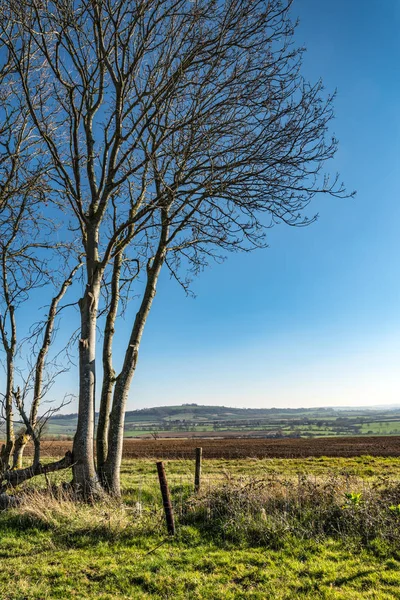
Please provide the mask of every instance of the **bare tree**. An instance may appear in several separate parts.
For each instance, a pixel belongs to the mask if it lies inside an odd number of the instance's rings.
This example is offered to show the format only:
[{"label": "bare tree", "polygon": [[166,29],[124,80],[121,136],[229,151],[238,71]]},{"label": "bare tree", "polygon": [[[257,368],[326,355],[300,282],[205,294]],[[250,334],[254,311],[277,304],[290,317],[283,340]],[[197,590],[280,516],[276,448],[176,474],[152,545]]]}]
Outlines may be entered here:
[{"label": "bare tree", "polygon": [[[0,71],[0,111],[2,125],[0,131],[0,355],[4,355],[5,389],[0,395],[4,412],[6,442],[2,448],[0,458],[0,487],[1,491],[43,470],[40,461],[40,435],[43,417],[37,418],[40,402],[54,380],[54,373],[45,381],[44,377],[47,372],[46,359],[52,340],[59,304],[71,283],[80,264],[74,267],[66,279],[62,280],[62,268],[53,273],[52,268],[63,263],[67,266],[71,255],[69,243],[57,241],[57,226],[47,213],[47,164],[44,158],[42,142],[35,133],[26,104],[14,88],[13,73],[7,53],[3,53],[4,63]],[[18,328],[18,313],[29,303],[32,292],[40,288],[44,290],[55,289],[45,324],[37,326],[27,340],[40,344],[36,351],[32,345],[29,350],[30,360],[34,367],[28,377],[22,395],[18,386],[22,373],[17,367],[17,360],[23,346]],[[25,445],[31,438],[34,442],[35,450],[32,467],[22,469],[22,456]],[[30,380],[34,381],[30,415],[26,416],[24,402],[28,394]],[[13,400],[17,408],[17,417],[25,426],[16,437],[14,430]],[[71,462],[69,456],[63,463],[57,463],[57,469],[65,463]],[[46,470],[55,470],[54,465],[47,465]]]},{"label": "bare tree", "polygon": [[0,107],[2,122],[0,133],[0,299],[0,327],[1,345],[5,355],[6,386],[3,405],[5,413],[6,435],[6,443],[3,447],[1,455],[2,468],[7,468],[15,437],[13,423],[13,398],[15,371],[15,360],[18,342],[16,312],[20,304],[26,299],[31,291],[41,285],[43,272],[41,260],[32,253],[41,220],[37,208],[41,202],[43,169],[39,158],[37,142],[29,125],[29,116],[24,107],[14,95],[10,79],[10,66],[6,60],[0,73]]},{"label": "bare tree", "polygon": [[[6,440],[1,453],[0,483],[3,490],[41,472],[40,455],[40,437],[42,428],[49,414],[38,417],[39,405],[54,382],[57,373],[50,371],[47,356],[54,337],[55,322],[60,309],[59,305],[73,281],[76,272],[82,265],[78,263],[61,283],[49,270],[49,266],[68,258],[70,253],[67,244],[50,241],[50,234],[54,233],[54,224],[41,214],[42,195],[45,191],[42,180],[43,170],[36,171],[34,177],[27,177],[29,160],[33,159],[36,169],[39,163],[32,144],[28,144],[30,153],[29,159],[23,155],[21,143],[13,177],[9,177],[7,191],[3,187],[2,206],[0,212],[0,322],[1,346],[5,356],[6,386],[3,402],[5,412]],[[18,335],[18,313],[29,305],[31,293],[39,288],[44,292],[54,291],[45,322],[38,324],[22,342]],[[25,446],[32,438],[35,449],[32,466],[22,470],[22,457]],[[14,433],[13,399],[17,408],[17,413],[24,426],[16,437]],[[25,369],[17,368],[17,359],[22,357],[28,369],[27,377],[23,373]],[[13,135],[26,142],[20,129],[13,129]],[[69,456],[66,461],[57,463],[57,469],[72,464]],[[11,163],[15,157],[4,155],[3,166]],[[25,404],[31,395],[31,407],[27,418]],[[55,465],[46,465],[47,470],[56,470]],[[19,177],[26,185],[18,186]],[[25,381],[22,391],[18,384]],[[45,235],[48,241],[39,241]],[[29,341],[29,348],[23,349]],[[63,272],[60,267],[58,276]],[[55,409],[49,409],[52,414]]]},{"label": "bare tree", "polygon": [[[34,468],[40,461],[40,439],[42,430],[49,417],[60,408],[50,410],[50,414],[44,414],[40,419],[38,414],[41,401],[46,395],[54,384],[57,376],[67,368],[56,365],[54,359],[52,366],[57,368],[50,373],[50,366],[47,360],[50,347],[53,341],[56,319],[60,311],[60,303],[74,280],[75,275],[82,264],[78,263],[58,286],[54,296],[51,300],[46,319],[43,323],[39,323],[29,338],[33,352],[33,364],[28,373],[22,393],[19,388],[13,393],[18,410],[23,422],[24,426],[14,441],[12,468],[17,469],[22,467],[22,458],[25,447],[29,441],[33,440],[35,448],[33,463]],[[30,394],[32,398],[28,417],[25,410],[25,400]]]},{"label": "bare tree", "polygon": [[[79,228],[86,269],[85,286],[79,303],[81,315],[79,417],[74,443],[74,480],[86,496],[102,492],[94,459],[94,435],[96,332],[102,285],[108,286],[109,295],[103,349],[103,381],[97,442],[98,464],[103,487],[114,494],[120,493],[119,477],[126,400],[138,360],[139,346],[156,291],[159,275],[164,266],[187,289],[185,270],[195,273],[226,251],[247,251],[265,245],[265,230],[277,222],[299,227],[315,220],[305,210],[316,193],[345,194],[342,185],[323,176],[322,167],[335,153],[337,140],[328,138],[327,128],[332,116],[332,96],[324,97],[322,83],[308,84],[301,75],[302,50],[293,45],[294,25],[289,18],[291,0],[193,0],[35,0],[19,4],[12,0],[4,1],[2,37],[12,57],[13,70],[38,136],[45,144],[52,164],[53,198],[69,207],[72,227]],[[122,367],[117,375],[112,362],[112,345],[121,291],[128,278],[120,274],[130,267],[142,285],[140,302]]]},{"label": "bare tree", "polygon": [[[32,468],[35,472],[40,466],[40,434],[45,417],[37,418],[40,404],[54,382],[58,372],[50,371],[50,362],[55,367],[55,361],[47,361],[48,352],[53,341],[56,320],[60,310],[60,304],[81,265],[79,262],[63,280],[59,281],[62,271],[60,261],[67,261],[71,253],[68,244],[51,241],[51,235],[56,233],[53,222],[41,213],[42,196],[45,192],[42,179],[42,167],[29,178],[27,166],[32,158],[36,170],[39,166],[37,152],[29,142],[29,158],[23,155],[22,150],[25,133],[14,127],[10,137],[16,134],[21,142],[18,146],[18,157],[13,176],[8,178],[7,191],[3,187],[2,204],[0,212],[0,321],[1,347],[5,355],[6,387],[3,399],[6,429],[6,442],[2,449],[1,458],[0,478],[10,482],[9,471],[13,469],[12,481],[22,481],[21,475],[18,471],[22,466],[22,457],[24,449],[29,440],[33,440],[35,448]],[[23,341],[18,334],[18,316],[30,303],[32,292],[39,289],[45,293],[54,293],[44,323],[38,323]],[[17,408],[17,415],[24,425],[16,437],[14,432],[13,399]],[[25,412],[25,401],[31,395],[31,405],[28,419]],[[10,165],[15,157],[4,155],[3,166]],[[18,358],[23,360],[25,368],[17,368]],[[57,264],[57,277],[51,271]],[[20,177],[24,183],[23,187],[18,185]],[[19,386],[24,381],[22,392]]]},{"label": "bare tree", "polygon": [[[36,330],[24,340],[30,342],[30,360],[24,356],[25,362],[32,364],[22,390],[17,383],[24,380],[23,372],[17,366],[17,349],[20,356],[24,345],[18,338],[18,312],[29,303],[31,293],[38,288],[49,288],[49,281],[55,284],[46,268],[46,262],[37,256],[36,251],[52,249],[49,244],[35,243],[35,226],[44,224],[39,214],[35,212],[35,189],[30,187],[29,196],[23,195],[18,204],[17,197],[9,197],[1,212],[0,229],[2,235],[0,247],[0,258],[2,266],[0,274],[0,328],[2,348],[5,354],[6,386],[4,398],[6,433],[6,443],[2,446],[0,470],[0,489],[1,493],[35,475],[65,468],[72,465],[72,455],[68,452],[64,460],[44,466],[40,462],[40,445],[41,431],[49,416],[58,409],[51,408],[39,417],[38,413],[41,401],[52,386],[57,374],[49,370],[50,365],[46,359],[52,342],[55,324],[60,302],[73,280],[74,275],[81,265],[76,265],[67,278],[63,281],[51,302],[45,323],[37,325]],[[34,440],[34,454],[31,466],[22,469],[22,457],[24,449],[29,440]],[[16,437],[14,433],[13,400],[16,406],[18,415],[24,426]],[[31,394],[31,404],[28,418],[26,413],[25,402]],[[5,507],[10,499],[6,496],[2,496],[1,502]],[[25,233],[29,225],[29,238]],[[16,173],[20,173],[20,169],[16,168]],[[56,254],[49,255],[54,259]]]}]

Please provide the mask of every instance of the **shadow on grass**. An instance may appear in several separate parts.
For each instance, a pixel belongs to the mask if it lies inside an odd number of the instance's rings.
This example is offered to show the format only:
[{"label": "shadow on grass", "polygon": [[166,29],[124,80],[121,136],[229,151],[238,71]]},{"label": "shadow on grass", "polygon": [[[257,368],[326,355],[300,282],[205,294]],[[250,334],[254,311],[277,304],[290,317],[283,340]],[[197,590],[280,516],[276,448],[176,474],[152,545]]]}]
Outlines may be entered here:
[{"label": "shadow on grass", "polygon": [[351,582],[355,581],[372,574],[376,573],[376,570],[370,569],[366,570],[344,577],[339,577],[327,582],[327,584],[336,587],[340,587]]}]

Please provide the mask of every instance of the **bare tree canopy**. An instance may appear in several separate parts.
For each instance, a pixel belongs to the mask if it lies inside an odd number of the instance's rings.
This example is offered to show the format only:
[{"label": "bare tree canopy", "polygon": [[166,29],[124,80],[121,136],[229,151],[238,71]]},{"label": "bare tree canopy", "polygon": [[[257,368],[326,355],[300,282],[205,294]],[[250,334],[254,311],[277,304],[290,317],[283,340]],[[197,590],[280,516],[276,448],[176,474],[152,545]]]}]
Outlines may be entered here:
[{"label": "bare tree canopy", "polygon": [[[45,146],[51,164],[49,172],[53,210],[68,211],[69,232],[79,229],[86,270],[81,306],[79,419],[74,446],[74,481],[87,495],[100,490],[99,478],[105,488],[118,495],[125,403],[136,366],[141,336],[155,295],[158,277],[164,265],[186,289],[187,282],[182,270],[196,272],[223,251],[249,250],[265,245],[265,229],[280,221],[293,226],[305,225],[316,217],[306,214],[309,203],[318,192],[344,196],[345,190],[335,177],[331,180],[323,174],[324,165],[336,152],[336,140],[328,135],[328,125],[333,116],[332,97],[324,95],[322,83],[308,84],[301,75],[302,50],[294,45],[289,1],[267,0],[31,0],[27,2],[3,1],[1,9],[1,38],[10,58],[15,88],[23,101],[36,135]],[[116,373],[112,364],[112,345],[120,299],[128,283],[140,274],[143,282],[142,296],[120,372]],[[103,377],[97,445],[98,463],[96,472],[93,449],[94,431],[96,333],[102,288],[107,300],[102,310],[106,316],[103,355]]]}]

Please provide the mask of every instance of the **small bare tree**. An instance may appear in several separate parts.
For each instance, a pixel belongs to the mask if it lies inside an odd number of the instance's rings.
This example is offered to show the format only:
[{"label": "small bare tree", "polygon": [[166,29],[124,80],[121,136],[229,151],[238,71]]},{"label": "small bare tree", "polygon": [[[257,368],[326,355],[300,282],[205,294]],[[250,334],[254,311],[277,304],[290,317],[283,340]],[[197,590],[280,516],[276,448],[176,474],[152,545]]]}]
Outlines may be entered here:
[{"label": "small bare tree", "polygon": [[[291,0],[194,0],[32,0],[27,4],[7,0],[2,4],[2,37],[12,58],[14,73],[37,134],[45,145],[52,164],[53,200],[69,206],[71,226],[79,229],[85,261],[85,286],[79,303],[81,315],[79,416],[74,445],[74,480],[86,496],[102,492],[97,472],[104,488],[116,495],[120,493],[119,475],[126,401],[137,363],[139,347],[161,270],[166,267],[186,289],[185,269],[196,273],[212,259],[227,251],[249,250],[265,246],[265,230],[278,221],[299,227],[315,219],[307,217],[306,208],[316,193],[345,194],[337,179],[330,181],[320,171],[336,151],[336,141],[326,135],[332,115],[332,96],[324,97],[321,81],[311,86],[301,76],[302,50],[293,46],[294,26],[289,17]],[[128,277],[138,277],[141,296],[122,367],[117,374],[112,363],[112,345],[121,294]],[[97,441],[98,471],[94,459],[94,435],[96,332],[103,285],[109,292],[103,350],[103,380]]]},{"label": "small bare tree", "polygon": [[[40,461],[40,438],[43,427],[51,415],[65,405],[64,401],[58,408],[49,411],[39,418],[39,410],[42,399],[46,396],[53,385],[57,376],[68,369],[57,364],[55,360],[48,362],[48,355],[51,345],[54,340],[54,333],[56,321],[61,309],[60,304],[73,281],[76,273],[83,264],[78,263],[60,284],[55,286],[54,295],[51,299],[45,321],[37,325],[29,337],[31,352],[30,367],[22,389],[18,387],[13,393],[19,414],[24,424],[14,442],[12,468],[17,469],[21,468],[24,449],[29,441],[33,440],[35,448],[33,464],[35,468]],[[25,400],[31,396],[29,416],[26,411]]]},{"label": "small bare tree", "polygon": [[[0,110],[2,122],[0,133],[0,355],[4,355],[5,386],[0,395],[4,414],[6,440],[0,454],[0,489],[4,490],[44,470],[40,462],[40,442],[41,420],[37,418],[40,402],[54,379],[54,373],[45,383],[46,360],[52,339],[59,305],[81,264],[76,265],[63,281],[61,265],[71,259],[70,244],[57,241],[57,226],[47,213],[48,171],[41,141],[35,133],[26,105],[15,91],[11,67],[7,55],[2,54],[5,60],[0,72]],[[21,381],[21,373],[17,367],[17,353],[21,354],[23,345],[18,330],[18,315],[29,303],[32,292],[41,288],[47,291],[52,288],[54,294],[45,323],[37,326],[28,339],[32,342],[36,339],[36,349],[31,345],[29,353],[32,367],[22,394],[18,385]],[[34,441],[35,449],[32,466],[21,470],[23,450],[30,438]],[[14,430],[13,403],[17,407],[17,417],[25,426],[16,437]],[[29,417],[26,416],[24,401],[27,397],[29,381],[33,382]],[[69,456],[63,463],[57,463],[57,468],[72,463]],[[56,264],[60,267],[56,276],[51,272]],[[55,470],[55,465],[49,465],[44,469]]]},{"label": "small bare tree", "polygon": [[[40,403],[54,382],[57,372],[50,372],[47,357],[53,338],[56,319],[60,309],[60,304],[81,264],[77,264],[61,282],[49,270],[49,262],[54,265],[62,257],[64,261],[70,253],[68,245],[50,242],[50,234],[54,232],[54,224],[41,214],[43,183],[41,177],[30,178],[28,188],[17,186],[20,176],[27,182],[26,168],[29,159],[20,152],[13,178],[8,179],[7,193],[4,189],[0,214],[0,321],[1,347],[5,355],[6,387],[3,397],[6,431],[6,442],[3,446],[1,454],[0,483],[4,489],[43,471],[40,462],[40,435],[44,419],[38,417]],[[29,304],[31,293],[39,288],[46,292],[54,293],[44,323],[37,324],[32,332],[22,342],[18,335],[18,314]],[[33,462],[30,468],[21,470],[23,451],[29,440],[33,440],[35,448]],[[23,427],[16,437],[14,431],[13,400]],[[17,351],[26,364],[23,370],[17,368]],[[29,144],[30,156],[38,164],[33,148]],[[30,397],[31,404],[28,418],[25,401]],[[58,463],[58,467],[71,465],[69,456],[63,463]],[[3,166],[11,162],[12,157],[7,161],[4,155]],[[48,465],[46,469],[55,470],[54,465]],[[22,390],[17,384],[25,381]],[[45,233],[46,241],[39,241]],[[29,348],[23,349],[29,341]],[[25,378],[22,372],[28,370]],[[22,133],[17,129],[18,138]]]},{"label": "small bare tree", "polygon": [[1,454],[2,469],[7,469],[14,443],[13,410],[13,397],[15,373],[15,361],[18,340],[17,331],[16,312],[20,304],[27,299],[31,291],[41,285],[43,269],[39,259],[32,252],[32,248],[35,244],[35,238],[38,233],[40,217],[36,209],[41,202],[43,169],[39,158],[37,142],[29,124],[29,115],[25,108],[15,96],[10,79],[10,64],[6,61],[0,73],[0,108],[2,120],[2,127],[0,133],[0,324],[1,345],[5,356],[6,385],[3,401],[6,430],[6,441]]}]

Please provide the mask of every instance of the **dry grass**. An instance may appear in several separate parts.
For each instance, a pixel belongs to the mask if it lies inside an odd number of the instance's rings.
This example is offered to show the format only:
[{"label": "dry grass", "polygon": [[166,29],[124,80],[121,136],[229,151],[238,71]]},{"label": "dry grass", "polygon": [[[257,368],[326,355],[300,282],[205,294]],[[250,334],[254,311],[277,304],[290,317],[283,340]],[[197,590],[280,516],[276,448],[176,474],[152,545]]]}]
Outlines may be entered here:
[{"label": "dry grass", "polygon": [[400,551],[400,486],[398,482],[379,481],[369,484],[358,477],[331,476],[323,478],[300,476],[296,482],[292,479],[266,478],[244,482],[227,480],[225,484],[216,487],[189,501],[183,519],[184,523],[196,526],[216,539],[241,544],[279,548],[291,538],[320,540],[335,539],[351,541],[365,548],[370,548],[383,543],[396,554]]},{"label": "dry grass", "polygon": [[111,536],[117,536],[127,531],[132,525],[133,519],[139,516],[139,512],[135,507],[131,508],[126,507],[122,502],[116,499],[107,498],[99,502],[89,504],[78,500],[71,489],[60,486],[46,489],[27,489],[21,494],[19,506],[13,510],[14,514],[41,526],[68,532],[76,531],[107,532]]}]

